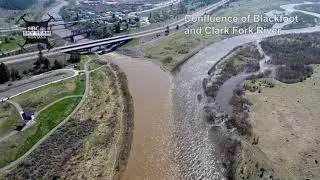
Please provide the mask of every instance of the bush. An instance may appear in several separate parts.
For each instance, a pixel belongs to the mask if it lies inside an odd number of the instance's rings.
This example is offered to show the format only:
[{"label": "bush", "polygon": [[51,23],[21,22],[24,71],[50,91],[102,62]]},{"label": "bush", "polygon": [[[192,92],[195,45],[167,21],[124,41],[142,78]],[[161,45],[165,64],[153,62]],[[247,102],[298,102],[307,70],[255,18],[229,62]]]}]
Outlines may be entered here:
[{"label": "bush", "polygon": [[303,82],[303,80],[306,80],[306,77],[311,76],[313,72],[313,70],[311,66],[310,65],[294,64],[290,64],[292,65],[288,65],[282,66],[277,68],[277,75],[276,79],[278,79],[278,80],[286,83],[290,83]]},{"label": "bush", "polygon": [[187,47],[183,47],[183,46],[179,48],[177,52],[180,54],[185,54],[189,53],[189,48]]},{"label": "bush", "polygon": [[173,60],[174,59],[170,56],[165,57],[162,61],[164,64],[168,64],[172,62]]}]

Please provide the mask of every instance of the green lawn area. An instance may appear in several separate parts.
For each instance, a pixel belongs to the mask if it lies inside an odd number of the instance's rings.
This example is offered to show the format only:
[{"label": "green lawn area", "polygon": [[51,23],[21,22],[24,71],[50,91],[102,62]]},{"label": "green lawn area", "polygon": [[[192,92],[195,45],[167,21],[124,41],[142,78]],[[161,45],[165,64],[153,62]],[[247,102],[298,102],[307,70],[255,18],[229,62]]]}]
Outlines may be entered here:
[{"label": "green lawn area", "polygon": [[88,64],[88,70],[90,71],[98,68],[102,66],[102,65],[97,62],[97,61],[99,58],[100,57],[95,54],[91,54],[89,55],[85,55],[81,56],[81,61],[77,64],[80,66],[80,70],[84,70],[84,65],[86,61],[91,61]]},{"label": "green lawn area", "polygon": [[96,60],[93,58],[92,57],[92,61],[88,63],[88,69],[89,71],[94,70],[102,66],[103,65],[101,65],[94,61]]},{"label": "green lawn area", "polygon": [[0,53],[3,52],[11,51],[12,50],[18,49],[21,47],[17,44],[21,44],[22,45],[24,40],[21,38],[14,40],[9,40],[9,42],[7,43],[5,43],[4,37],[0,37],[0,39],[2,42],[0,45]]},{"label": "green lawn area", "polygon": [[81,100],[81,97],[77,97],[73,98],[69,98],[58,102],[44,111],[38,116],[36,120],[36,124],[33,125],[29,128],[13,136],[8,140],[1,143],[0,150],[1,151],[0,158],[0,167],[4,167],[7,164],[17,159],[26,152],[44,136],[52,129],[55,127],[69,115]]},{"label": "green lawn area", "polygon": [[[81,96],[79,97],[72,97],[57,102],[40,113],[32,124],[25,130],[11,136],[7,139],[1,142],[0,149],[0,167],[3,167],[18,158],[26,152],[45,135],[62,121],[71,113],[81,100]],[[12,99],[14,101],[20,104],[23,108],[39,111],[51,103],[67,96],[74,95],[83,95],[85,88],[84,75],[81,75],[74,78],[45,86],[28,92]],[[0,104],[0,136],[7,134],[16,126],[19,115],[11,105]]]},{"label": "green lawn area", "polygon": [[56,103],[52,106],[49,108],[45,110],[38,116],[36,120],[37,122],[37,126],[38,126],[35,132],[30,134],[22,146],[20,150],[17,155],[17,157],[21,156],[23,154],[28,150],[44,136],[52,129],[55,127],[69,115],[74,109],[77,106],[81,99],[81,97],[74,97],[76,98],[71,98],[65,99]]},{"label": "green lawn area", "polygon": [[6,134],[10,131],[15,128],[20,119],[20,117],[19,113],[14,106],[8,103],[1,103],[0,106],[0,137],[5,134]]},{"label": "green lawn area", "polygon": [[26,93],[13,98],[13,102],[14,101],[20,104],[23,108],[32,110],[37,111],[41,110],[43,107],[49,104],[54,101],[66,96],[73,95],[81,95],[84,93],[85,87],[84,80],[84,76],[82,75],[83,76],[78,76],[72,79],[66,80],[67,81],[62,81],[45,86],[28,92]]}]

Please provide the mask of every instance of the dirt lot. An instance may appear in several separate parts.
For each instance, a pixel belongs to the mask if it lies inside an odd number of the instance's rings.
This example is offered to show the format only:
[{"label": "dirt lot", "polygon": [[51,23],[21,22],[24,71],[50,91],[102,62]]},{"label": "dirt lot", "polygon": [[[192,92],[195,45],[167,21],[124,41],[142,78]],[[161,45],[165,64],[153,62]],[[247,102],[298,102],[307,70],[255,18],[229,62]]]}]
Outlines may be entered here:
[{"label": "dirt lot", "polygon": [[278,81],[274,81],[276,87],[272,88],[263,88],[261,93],[256,92],[252,93],[246,91],[247,98],[253,103],[252,110],[252,115],[250,119],[253,129],[253,133],[260,138],[257,145],[266,155],[268,159],[277,164],[285,170],[285,174],[294,176],[297,179],[320,179],[320,150],[320,124],[319,120],[320,114],[319,107],[320,95],[320,66],[318,65],[313,67],[315,71],[314,75],[301,83],[291,84],[285,84]]}]

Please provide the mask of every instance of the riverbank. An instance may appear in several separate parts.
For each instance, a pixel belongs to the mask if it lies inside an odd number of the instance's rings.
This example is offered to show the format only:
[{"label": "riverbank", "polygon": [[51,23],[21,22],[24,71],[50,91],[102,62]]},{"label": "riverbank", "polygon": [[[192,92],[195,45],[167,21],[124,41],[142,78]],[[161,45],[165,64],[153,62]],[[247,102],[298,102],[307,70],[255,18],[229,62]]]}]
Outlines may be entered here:
[{"label": "riverbank", "polygon": [[179,177],[179,172],[174,157],[173,135],[172,133],[173,123],[169,113],[169,86],[170,88],[169,74],[154,63],[135,58],[133,58],[115,53],[110,53],[103,56],[105,58],[110,60],[118,65],[126,74],[128,78],[129,88],[132,95],[135,109],[134,110],[134,129],[133,138],[130,155],[126,169],[121,176],[121,179],[139,180],[142,179],[175,179]]},{"label": "riverbank", "polygon": [[127,157],[130,150],[133,120],[133,111],[132,100],[127,88],[126,79],[124,75],[114,66],[103,64],[102,67],[90,72],[90,87],[87,99],[84,104],[71,118],[65,125],[60,127],[37,148],[16,167],[2,175],[4,179],[17,179],[21,178],[44,179],[64,178],[77,179],[83,178],[106,179],[113,179],[125,163]]},{"label": "riverbank", "polygon": [[[211,44],[236,35],[228,35],[221,33],[216,33],[210,34],[202,33],[186,34],[184,30],[175,34],[171,34],[167,37],[162,38],[155,41],[137,45],[137,49],[141,50],[144,53],[145,57],[153,61],[157,61],[161,63],[166,69],[170,70],[182,61],[191,57],[194,53]],[[212,15],[216,17],[235,17],[240,18],[249,15],[259,15],[257,14],[266,15],[264,14],[271,10],[278,9],[280,5],[283,5],[289,3],[286,1],[277,1],[273,0],[267,3],[262,3],[258,0],[254,0],[249,2],[244,0],[241,0],[230,3],[228,5],[213,12]],[[196,23],[186,29],[196,29],[200,27],[204,28],[207,27],[212,27],[221,28],[233,26],[246,27],[250,27],[254,28],[259,25],[267,28],[273,25],[269,23],[255,23],[251,22],[245,23],[229,23]],[[299,2],[299,0],[294,0],[293,2]]]},{"label": "riverbank", "polygon": [[[276,36],[283,34],[292,34],[305,33],[319,31],[320,27],[312,27],[293,30],[284,30],[279,34],[253,34],[241,35],[225,39],[210,45],[206,47],[193,56],[181,66],[177,72],[173,74],[172,98],[174,109],[173,115],[175,120],[175,129],[174,129],[177,145],[177,160],[179,164],[180,171],[182,172],[181,177],[186,179],[191,178],[203,177],[210,179],[220,179],[225,178],[227,173],[232,172],[231,175],[235,175],[237,171],[229,171],[228,167],[234,167],[230,170],[237,168],[240,162],[246,163],[254,161],[251,158],[239,161],[233,157],[241,149],[236,136],[230,136],[229,132],[219,127],[226,127],[221,125],[225,123],[224,119],[219,120],[222,124],[212,124],[213,122],[204,121],[204,115],[203,110],[206,108],[216,108],[215,99],[207,98],[205,92],[202,87],[202,82],[204,78],[208,77],[208,73],[214,73],[209,69],[213,66],[237,47],[251,42],[255,43],[260,41],[267,37]],[[263,163],[263,167],[259,166],[255,167],[255,164],[251,164],[246,168],[258,170],[254,172],[258,177],[262,174],[266,176],[272,173],[272,164],[268,163]],[[250,157],[250,154],[257,154],[263,160],[265,157],[261,151],[253,149],[246,145],[252,142],[243,141],[242,148],[246,153],[241,157]],[[230,143],[224,143],[231,146],[235,150],[226,152],[225,156],[219,152],[215,151],[219,149],[219,142],[223,142],[231,137]],[[280,176],[283,172],[274,172],[274,177]],[[224,158],[229,159],[231,154],[230,163],[224,163]],[[245,101],[240,98],[241,106]],[[252,179],[256,178],[256,176],[250,176]],[[244,130],[248,128],[244,124]],[[211,164],[210,168],[206,165]],[[222,137],[220,139],[214,137]],[[267,168],[270,172],[266,172]],[[260,171],[261,167],[263,172]]]},{"label": "riverbank", "polygon": [[[248,44],[237,49],[226,59],[222,59],[213,68],[208,71],[208,76],[203,81],[205,105],[203,107],[204,120],[213,125],[210,131],[210,135],[218,147],[216,149],[226,170],[225,177],[239,179],[244,178],[251,179],[267,177],[277,179],[307,179],[318,175],[317,170],[307,171],[304,164],[313,169],[317,169],[319,153],[313,150],[317,148],[317,142],[311,140],[315,134],[303,135],[312,127],[319,127],[312,119],[316,119],[317,114],[310,112],[311,116],[304,114],[298,117],[307,118],[302,123],[295,117],[300,111],[293,111],[297,105],[291,101],[286,103],[278,94],[285,93],[289,100],[296,99],[298,104],[305,100],[312,107],[316,107],[316,101],[310,101],[310,97],[305,95],[316,94],[317,90],[304,94],[303,89],[309,88],[313,90],[317,87],[314,78],[318,78],[318,74],[310,75],[319,71],[319,66],[313,66],[309,64],[319,64],[318,55],[314,55],[318,50],[316,44],[319,44],[318,39],[313,37],[318,36],[318,32],[306,34],[285,35],[267,38],[254,44]],[[293,142],[300,146],[301,142],[308,141],[310,145],[306,148],[296,147],[296,151],[292,151],[288,146],[282,145],[291,142],[285,134],[285,130],[278,130],[278,127],[285,128],[290,135],[294,136]],[[309,83],[308,87],[304,88],[293,84],[285,89],[286,84],[266,79],[258,79],[264,77],[271,77],[287,83]],[[294,124],[299,122],[303,124],[309,121],[310,127],[306,129]],[[302,112],[313,111],[307,106],[298,106]],[[264,97],[264,91],[274,93],[269,97]],[[253,79],[245,83],[243,87],[239,86],[246,79]],[[305,45],[301,48],[304,41],[313,45]],[[247,98],[247,92],[250,97],[254,97],[253,101]],[[251,109],[250,105],[255,112],[250,116]],[[275,121],[279,122],[279,126],[275,126]],[[282,150],[274,150],[273,146]],[[229,147],[227,151],[221,147]],[[269,98],[274,100],[269,104]],[[301,56],[307,57],[302,61]],[[293,159],[286,156],[298,157]],[[312,70],[305,71],[305,67]],[[287,73],[283,77],[283,71]],[[261,142],[261,136],[265,138]],[[281,89],[275,87],[280,85]],[[294,42],[293,39],[300,39]],[[274,159],[275,154],[279,155]],[[255,126],[255,122],[260,125]],[[293,122],[292,118],[297,119]],[[286,143],[283,143],[283,137]]]}]

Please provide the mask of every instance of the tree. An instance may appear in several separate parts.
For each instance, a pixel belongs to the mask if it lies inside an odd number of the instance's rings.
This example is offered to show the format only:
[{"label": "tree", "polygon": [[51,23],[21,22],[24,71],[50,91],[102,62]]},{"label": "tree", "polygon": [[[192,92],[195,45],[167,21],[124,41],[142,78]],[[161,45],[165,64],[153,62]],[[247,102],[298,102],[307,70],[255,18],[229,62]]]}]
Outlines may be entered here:
[{"label": "tree", "polygon": [[2,84],[10,80],[10,73],[7,67],[4,63],[1,63],[0,66],[0,84]]},{"label": "tree", "polygon": [[70,61],[69,59],[70,63],[76,63],[80,62],[81,58],[81,55],[78,53],[72,53],[70,57]]},{"label": "tree", "polygon": [[168,27],[167,25],[165,32],[166,37],[168,34],[169,36],[170,30],[169,25]]},{"label": "tree", "polygon": [[128,31],[129,27],[129,24],[126,20],[125,25],[126,23],[126,28]]},{"label": "tree", "polygon": [[41,50],[40,50],[38,54],[38,57],[36,61],[33,65],[34,65],[34,69],[38,70],[39,68],[40,70],[42,63],[43,65],[44,59],[43,54]]},{"label": "tree", "polygon": [[10,74],[12,82],[13,81],[22,79],[21,78],[21,77],[19,73],[16,69],[12,68],[11,70],[11,74]]},{"label": "tree", "polygon": [[4,43],[6,44],[10,43],[10,41],[8,37],[6,35],[4,38]]},{"label": "tree", "polygon": [[43,64],[45,69],[48,70],[49,70],[50,65],[50,61],[46,58],[45,57]]},{"label": "tree", "polygon": [[52,68],[53,69],[60,69],[64,66],[58,61],[56,60],[55,59],[54,64]]},{"label": "tree", "polygon": [[115,32],[116,34],[121,32],[121,24],[119,22],[115,24]]},{"label": "tree", "polygon": [[138,21],[139,23],[140,19],[139,17],[135,17],[134,19],[137,23]]}]

